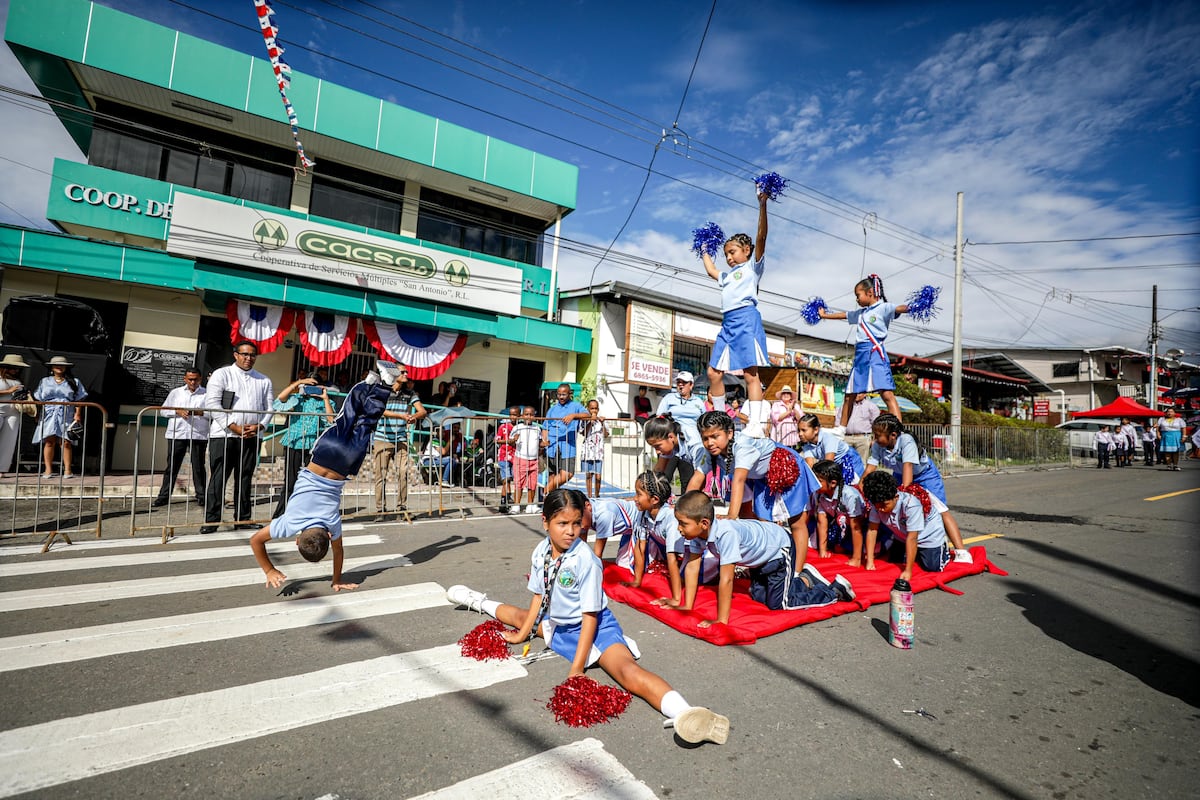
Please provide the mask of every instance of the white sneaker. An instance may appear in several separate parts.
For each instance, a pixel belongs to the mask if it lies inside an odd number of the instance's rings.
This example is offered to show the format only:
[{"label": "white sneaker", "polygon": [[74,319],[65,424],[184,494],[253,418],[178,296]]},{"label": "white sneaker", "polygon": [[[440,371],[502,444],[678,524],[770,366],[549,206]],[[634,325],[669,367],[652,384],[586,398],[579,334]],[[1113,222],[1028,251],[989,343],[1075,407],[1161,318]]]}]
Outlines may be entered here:
[{"label": "white sneaker", "polygon": [[708,741],[718,744],[726,743],[729,731],[729,719],[704,707],[691,707],[675,718],[675,732],[685,741],[692,743],[698,743]]},{"label": "white sneaker", "polygon": [[974,562],[970,552],[965,549],[952,549],[954,563],[964,563],[971,564]]},{"label": "white sneaker", "polygon": [[510,515],[515,515],[521,513],[521,506],[513,504],[509,507],[506,513]]},{"label": "white sneaker", "polygon": [[807,573],[815,580],[826,586],[830,586],[831,582],[826,578],[810,563],[806,563],[802,569],[802,571]]},{"label": "white sneaker", "polygon": [[528,514],[535,514],[540,513],[540,508],[535,504],[529,504],[524,507],[523,513]]},{"label": "white sneaker", "polygon": [[377,360],[376,365],[381,381],[384,385],[391,386],[399,376],[398,364],[391,361]]},{"label": "white sneaker", "polygon": [[458,606],[464,606],[469,610],[484,614],[482,604],[486,599],[486,594],[470,589],[463,585],[455,585],[448,588],[446,592],[446,596],[448,601]]},{"label": "white sneaker", "polygon": [[840,600],[848,602],[854,600],[856,595],[848,579],[839,574],[835,576],[833,583],[833,587]]}]

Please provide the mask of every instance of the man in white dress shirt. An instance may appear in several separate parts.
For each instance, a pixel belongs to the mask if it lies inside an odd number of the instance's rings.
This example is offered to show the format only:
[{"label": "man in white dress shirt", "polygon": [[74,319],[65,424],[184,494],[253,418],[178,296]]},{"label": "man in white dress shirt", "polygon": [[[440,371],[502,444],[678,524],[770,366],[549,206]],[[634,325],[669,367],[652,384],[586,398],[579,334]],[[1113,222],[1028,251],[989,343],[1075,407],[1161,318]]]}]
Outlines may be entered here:
[{"label": "man in white dress shirt", "polygon": [[196,501],[203,502],[206,490],[206,472],[205,457],[209,432],[209,420],[204,415],[204,398],[207,390],[201,385],[201,374],[199,369],[193,367],[186,370],[183,385],[172,389],[164,401],[160,415],[168,419],[166,434],[168,449],[168,463],[158,495],[152,503],[153,507],[161,507],[169,502],[172,490],[185,456],[190,452],[191,469]]},{"label": "man in white dress shirt", "polygon": [[205,411],[210,418],[209,475],[205,504],[205,524],[199,532],[208,533],[215,531],[220,523],[225,487],[231,474],[235,476],[234,503],[236,529],[251,529],[259,527],[251,523],[251,484],[262,436],[272,416],[273,385],[269,378],[254,369],[259,349],[254,342],[243,340],[234,345],[234,364],[216,370],[211,377],[204,400]]}]

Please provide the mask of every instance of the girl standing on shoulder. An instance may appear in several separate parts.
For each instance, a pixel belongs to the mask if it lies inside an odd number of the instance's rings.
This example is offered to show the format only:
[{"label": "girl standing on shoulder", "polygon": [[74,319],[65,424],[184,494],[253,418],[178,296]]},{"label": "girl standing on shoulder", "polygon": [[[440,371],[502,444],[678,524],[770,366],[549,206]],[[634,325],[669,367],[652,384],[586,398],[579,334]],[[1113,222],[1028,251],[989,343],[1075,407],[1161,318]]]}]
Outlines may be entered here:
[{"label": "girl standing on shoulder", "polygon": [[749,396],[754,397],[753,387],[757,384],[760,401],[762,389],[757,367],[770,365],[761,314],[757,308],[758,285],[765,271],[765,252],[768,228],[767,209],[768,194],[760,190],[757,195],[759,204],[758,227],[754,242],[746,233],[738,233],[725,242],[723,251],[728,270],[720,271],[706,249],[701,254],[707,274],[718,282],[721,292],[722,322],[707,370],[709,381],[709,397],[716,411],[725,411],[724,372],[743,369]]},{"label": "girl standing on shoulder", "polygon": [[522,643],[539,634],[570,666],[568,677],[584,674],[586,668],[597,664],[623,688],[641,698],[674,722],[675,732],[683,740],[694,743],[706,741],[722,744],[728,739],[729,719],[702,707],[691,706],[664,679],[638,665],[636,645],[625,636],[615,616],[610,612],[602,583],[602,564],[581,538],[581,524],[587,501],[582,492],[559,488],[547,493],[543,506],[543,526],[549,536],[532,551],[528,587],[532,595],[527,609],[488,600],[484,594],[460,585],[447,589],[448,601],[491,616],[514,629],[501,633],[508,643]]}]

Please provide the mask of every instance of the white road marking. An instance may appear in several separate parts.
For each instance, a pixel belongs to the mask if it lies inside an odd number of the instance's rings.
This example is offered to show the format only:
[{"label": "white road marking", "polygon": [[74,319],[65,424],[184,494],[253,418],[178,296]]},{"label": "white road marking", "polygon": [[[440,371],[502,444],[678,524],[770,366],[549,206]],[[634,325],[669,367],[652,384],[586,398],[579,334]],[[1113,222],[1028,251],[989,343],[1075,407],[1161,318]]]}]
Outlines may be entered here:
[{"label": "white road marking", "polygon": [[[134,547],[164,547],[160,537],[156,536],[139,538],[132,537],[83,541],[77,541],[70,544],[60,538],[56,538],[51,544],[50,553],[86,551],[97,549],[110,549]],[[228,531],[209,534],[180,534],[169,538],[165,546],[181,544],[210,544],[220,541],[239,541],[247,543],[254,532],[249,531]],[[11,556],[42,554],[42,544],[24,545],[0,546],[0,558]],[[366,530],[366,525],[361,523],[343,523],[343,533]]]},{"label": "white road marking", "polygon": [[[236,546],[181,549],[168,549],[147,553],[131,553],[102,556],[84,556],[55,559],[34,560],[0,565],[0,577],[7,577],[48,573],[119,567],[143,566],[153,564],[252,556],[248,543]],[[376,533],[359,536],[343,537],[343,547],[382,544],[382,539]],[[294,552],[296,546],[293,539],[269,541],[267,549],[269,553]]]},{"label": "white road marking", "polygon": [[[221,589],[233,586],[260,584],[266,586],[263,571],[257,568],[188,575],[93,583],[35,589],[0,592],[0,612],[4,612],[108,601],[165,594]],[[343,577],[352,581],[354,571],[396,568],[413,565],[408,558],[400,554],[392,554],[344,560]],[[328,561],[317,563],[303,562],[279,565],[290,581],[331,577],[331,566]],[[252,560],[248,552],[242,549],[248,560]]]},{"label": "white road marking", "polygon": [[243,607],[8,637],[0,639],[0,672],[170,647],[249,636],[309,626],[354,620],[446,605],[445,589],[438,584],[427,582],[392,588],[369,590]]},{"label": "white road marking", "polygon": [[480,662],[462,656],[457,643],[426,650],[371,659],[304,674],[66,718],[0,733],[0,797],[6,797],[147,763],[447,693],[475,689],[528,675],[524,668],[512,661]]},{"label": "white road marking", "polygon": [[647,785],[639,781],[595,738],[587,738],[543,753],[442,789],[417,796],[410,800],[476,800],[481,797],[490,800],[526,800],[531,797],[546,800],[592,797],[610,797],[625,800],[652,800],[657,797]]}]

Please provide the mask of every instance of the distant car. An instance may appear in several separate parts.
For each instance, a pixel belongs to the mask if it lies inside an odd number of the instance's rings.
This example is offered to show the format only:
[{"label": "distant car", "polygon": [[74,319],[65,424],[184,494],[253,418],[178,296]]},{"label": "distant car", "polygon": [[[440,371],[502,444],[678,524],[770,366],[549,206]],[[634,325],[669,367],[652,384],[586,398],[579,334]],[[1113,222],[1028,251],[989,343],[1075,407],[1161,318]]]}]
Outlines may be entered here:
[{"label": "distant car", "polygon": [[[1058,424],[1056,428],[1068,431],[1071,454],[1084,457],[1096,457],[1096,452],[1095,436],[1102,426],[1106,425],[1113,429],[1120,425],[1120,419],[1112,418],[1081,418]],[[1135,423],[1138,439],[1136,452],[1141,453],[1141,436],[1144,430],[1142,425]]]}]

